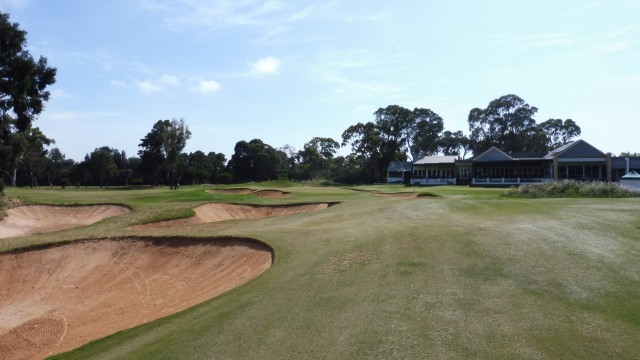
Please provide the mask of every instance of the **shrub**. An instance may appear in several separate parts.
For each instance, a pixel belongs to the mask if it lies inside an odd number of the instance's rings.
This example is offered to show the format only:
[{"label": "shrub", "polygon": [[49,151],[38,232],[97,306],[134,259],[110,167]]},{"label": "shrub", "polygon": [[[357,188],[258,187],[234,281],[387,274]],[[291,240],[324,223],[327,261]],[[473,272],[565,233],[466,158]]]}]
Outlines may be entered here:
[{"label": "shrub", "polygon": [[623,186],[617,183],[607,182],[584,182],[573,180],[561,180],[559,181],[524,185],[512,188],[505,194],[506,196],[538,198],[553,197],[640,197],[640,191]]}]

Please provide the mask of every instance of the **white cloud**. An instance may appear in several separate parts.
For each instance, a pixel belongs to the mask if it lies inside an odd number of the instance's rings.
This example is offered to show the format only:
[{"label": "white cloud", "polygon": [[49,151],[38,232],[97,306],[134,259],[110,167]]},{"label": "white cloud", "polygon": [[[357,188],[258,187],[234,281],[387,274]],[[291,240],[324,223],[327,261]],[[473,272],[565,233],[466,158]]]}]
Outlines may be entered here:
[{"label": "white cloud", "polygon": [[171,86],[179,86],[180,84],[180,82],[178,78],[174,76],[168,75],[163,75],[160,80],[161,83],[164,84]]},{"label": "white cloud", "polygon": [[136,84],[140,90],[141,90],[145,93],[153,93],[162,91],[165,89],[161,86],[156,84],[149,81],[136,81]]},{"label": "white cloud", "polygon": [[202,93],[210,93],[218,91],[221,87],[220,83],[214,80],[201,80],[198,84],[195,90]]},{"label": "white cloud", "polygon": [[261,74],[273,74],[278,72],[280,67],[280,61],[277,59],[269,56],[269,57],[262,58],[255,62],[250,64],[254,73]]}]

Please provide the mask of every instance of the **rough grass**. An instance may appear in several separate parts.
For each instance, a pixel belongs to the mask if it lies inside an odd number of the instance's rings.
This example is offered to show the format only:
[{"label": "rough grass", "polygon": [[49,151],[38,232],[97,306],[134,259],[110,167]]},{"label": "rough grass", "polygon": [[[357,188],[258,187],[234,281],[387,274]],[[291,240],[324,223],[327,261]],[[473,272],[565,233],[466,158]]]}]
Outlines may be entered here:
[{"label": "rough grass", "polygon": [[623,186],[617,183],[607,182],[584,182],[573,180],[561,180],[559,181],[524,185],[512,188],[504,195],[515,197],[541,198],[560,197],[580,197],[603,198],[640,197],[640,191],[638,190]]},{"label": "rough grass", "polygon": [[[285,201],[342,201],[337,205],[319,212],[249,221],[232,221],[171,230],[172,234],[190,236],[233,235],[260,239],[274,248],[275,260],[272,268],[255,281],[175,315],[110,336],[54,358],[68,359],[105,358],[381,358],[460,358],[464,359],[527,358],[639,358],[640,350],[640,268],[637,261],[640,250],[640,199],[524,199],[499,197],[505,190],[454,187],[433,187],[428,190],[441,198],[400,199],[372,196],[371,192],[329,187],[289,187],[293,195]],[[206,194],[203,188],[182,187],[178,192],[195,192],[190,194],[109,191],[109,201],[131,205],[135,211],[127,216],[50,237],[29,237],[31,242],[122,234],[127,225],[161,211],[155,208],[178,209],[209,201],[259,202],[258,196]],[[39,203],[44,200],[90,202],[105,196],[103,191],[80,193],[74,199],[58,189],[59,194],[21,190],[20,196]],[[361,187],[357,189],[385,192],[408,191],[401,187]],[[150,199],[156,194],[161,201],[155,203]]]}]

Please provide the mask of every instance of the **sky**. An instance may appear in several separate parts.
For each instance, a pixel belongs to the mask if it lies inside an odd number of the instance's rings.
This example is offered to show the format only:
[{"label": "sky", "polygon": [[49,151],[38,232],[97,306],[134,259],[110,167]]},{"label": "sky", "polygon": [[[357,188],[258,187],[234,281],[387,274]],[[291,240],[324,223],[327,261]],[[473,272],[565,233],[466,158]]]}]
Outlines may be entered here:
[{"label": "sky", "polygon": [[[429,108],[444,118],[445,130],[469,132],[467,118],[471,108],[486,108],[490,101],[514,93],[539,110],[535,118],[538,123],[552,118],[573,119],[583,129],[580,137],[606,153],[640,152],[640,122],[637,107],[640,103],[640,0],[569,0],[452,0],[448,1],[322,0],[317,1],[239,0],[0,0],[0,8],[27,33],[28,50],[36,58],[43,55],[57,71],[56,84],[49,88],[52,94],[44,112],[34,122],[68,158],[79,160],[100,146],[110,146],[135,157],[141,140],[158,120],[183,118],[193,134],[184,151],[222,152],[230,159],[236,142],[258,138],[275,148],[290,145],[299,150],[314,137],[330,137],[340,142],[342,131],[359,122],[375,121],[374,111],[388,105]],[[346,146],[339,153],[350,153]]]}]

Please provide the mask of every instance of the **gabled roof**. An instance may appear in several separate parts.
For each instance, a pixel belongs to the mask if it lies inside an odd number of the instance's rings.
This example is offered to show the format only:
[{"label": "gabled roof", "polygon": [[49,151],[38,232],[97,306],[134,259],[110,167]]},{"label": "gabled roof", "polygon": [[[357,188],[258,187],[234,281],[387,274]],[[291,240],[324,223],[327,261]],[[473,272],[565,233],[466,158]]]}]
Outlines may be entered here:
[{"label": "gabled roof", "polygon": [[535,159],[542,159],[547,154],[545,153],[508,153],[508,155],[512,158],[516,160]]},{"label": "gabled roof", "polygon": [[387,169],[388,172],[411,172],[412,170],[412,163],[410,162],[390,162]]},{"label": "gabled roof", "polygon": [[558,157],[573,157],[571,158],[588,157],[592,158],[597,157],[601,157],[603,158],[607,156],[602,152],[590,144],[583,140],[577,140],[577,141],[569,143],[551,151],[543,158],[548,159],[552,159],[556,153]]},{"label": "gabled roof", "polygon": [[640,174],[634,171],[632,171],[622,177],[621,178],[621,179],[628,180],[632,179],[633,180],[640,180]]},{"label": "gabled roof", "polygon": [[496,161],[515,160],[506,153],[500,150],[494,146],[492,147],[473,159],[474,162],[483,161]]},{"label": "gabled roof", "polygon": [[442,163],[450,164],[454,164],[456,159],[459,157],[455,156],[426,156],[419,160],[413,163],[415,164],[414,165],[437,164],[444,164]]}]

